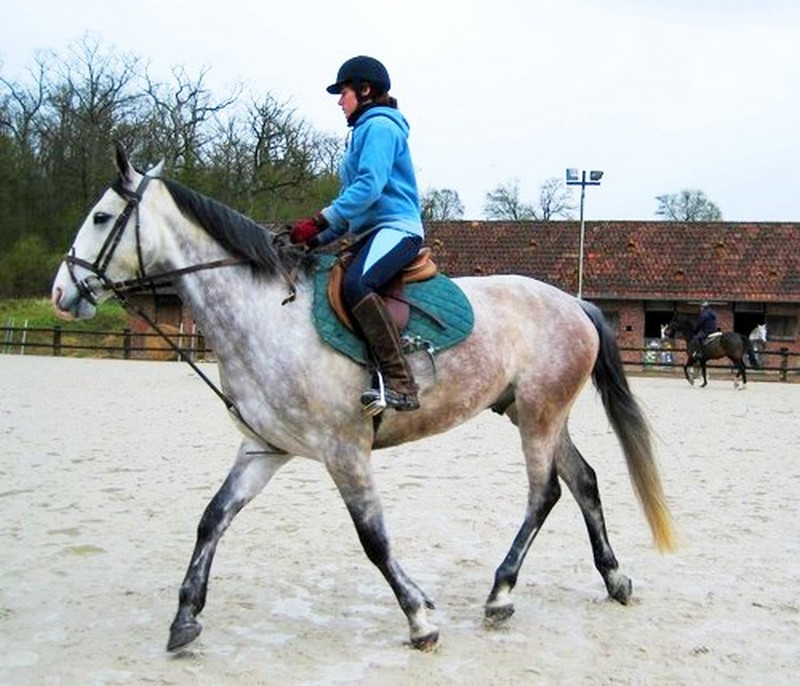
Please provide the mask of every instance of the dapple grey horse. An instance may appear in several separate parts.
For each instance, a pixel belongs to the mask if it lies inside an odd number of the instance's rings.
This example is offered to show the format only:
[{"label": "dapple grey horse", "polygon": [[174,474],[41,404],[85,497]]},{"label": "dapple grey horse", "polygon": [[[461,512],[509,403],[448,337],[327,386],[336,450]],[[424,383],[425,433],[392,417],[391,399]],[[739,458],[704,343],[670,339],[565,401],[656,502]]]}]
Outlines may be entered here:
[{"label": "dapple grey horse", "polygon": [[[262,490],[279,469],[296,455],[322,462],[342,495],[366,554],[389,583],[409,623],[411,645],[424,651],[436,646],[440,632],[427,616],[434,603],[400,566],[391,549],[371,465],[371,452],[445,431],[490,408],[506,415],[519,429],[526,466],[529,493],[521,525],[497,571],[483,612],[489,621],[502,621],[513,613],[511,594],[527,551],[559,497],[562,479],[582,509],[596,565],[612,599],[628,603],[633,584],[621,571],[608,540],[596,477],[570,438],[567,422],[572,405],[589,378],[593,379],[622,448],[634,488],[657,545],[665,551],[674,545],[672,524],[652,450],[647,422],[627,383],[615,339],[598,309],[538,280],[510,275],[456,279],[474,310],[474,328],[466,340],[436,355],[435,376],[425,353],[409,355],[420,386],[421,410],[402,413],[386,410],[378,422],[362,416],[358,396],[370,377],[368,370],[321,342],[312,320],[311,272],[316,259],[227,207],[161,176],[159,165],[145,174],[136,170],[120,147],[115,154],[119,177],[90,211],[55,278],[51,299],[64,317],[90,318],[102,301],[154,283],[173,282],[217,356],[222,387],[219,392],[244,436],[234,466],[200,519],[195,547],[179,593],[179,606],[171,627],[168,649],[176,650],[192,642],[202,630],[197,618],[205,604],[210,570],[217,544],[237,513]],[[569,345],[553,346],[553,340],[570,340]]]}]

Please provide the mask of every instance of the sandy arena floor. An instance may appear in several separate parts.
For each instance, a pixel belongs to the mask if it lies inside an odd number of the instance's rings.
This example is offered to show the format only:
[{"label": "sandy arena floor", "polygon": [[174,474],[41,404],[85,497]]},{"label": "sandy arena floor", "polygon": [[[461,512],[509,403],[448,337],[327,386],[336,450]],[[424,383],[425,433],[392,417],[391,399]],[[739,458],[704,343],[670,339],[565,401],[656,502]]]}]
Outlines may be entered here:
[{"label": "sandy arena floor", "polygon": [[574,440],[598,473],[611,540],[624,571],[634,579],[634,602],[626,608],[606,599],[577,506],[566,491],[532,548],[515,591],[516,614],[502,630],[483,627],[483,606],[494,573],[521,521],[527,489],[516,432],[509,422],[489,412],[449,434],[374,455],[394,548],[406,570],[438,603],[432,618],[441,628],[441,648],[425,655],[407,647],[407,624],[384,580],[367,561],[332,482],[317,462],[294,460],[237,519],[219,547],[203,620],[204,632],[190,649],[172,656],[164,648],[199,516],[232,463],[238,439],[222,405],[183,364],[0,356],[0,684],[279,684],[771,684],[795,684],[800,674],[800,385],[761,382],[739,393],[721,376],[701,390],[677,378],[633,378],[632,384],[654,426],[664,483],[682,539],[681,550],[667,557],[656,552],[630,486],[623,459],[592,388],[585,390],[571,419]]}]

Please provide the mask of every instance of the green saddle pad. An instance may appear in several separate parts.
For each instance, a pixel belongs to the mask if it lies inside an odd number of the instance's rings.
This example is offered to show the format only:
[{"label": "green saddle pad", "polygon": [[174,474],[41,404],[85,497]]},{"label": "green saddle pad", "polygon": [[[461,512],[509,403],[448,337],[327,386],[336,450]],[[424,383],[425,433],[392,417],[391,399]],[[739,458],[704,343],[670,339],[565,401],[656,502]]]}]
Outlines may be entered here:
[{"label": "green saddle pad", "polygon": [[[471,305],[459,287],[450,279],[439,273],[431,279],[421,282],[406,284],[404,288],[404,297],[411,304],[409,323],[401,333],[407,352],[419,349],[426,350],[431,354],[455,345],[465,339],[473,329],[474,317]],[[314,276],[313,318],[320,337],[331,346],[360,364],[367,365],[367,353],[365,343],[349,329],[343,325],[331,307],[327,295],[327,289],[330,270],[335,261],[334,256],[326,256],[321,259]]]}]

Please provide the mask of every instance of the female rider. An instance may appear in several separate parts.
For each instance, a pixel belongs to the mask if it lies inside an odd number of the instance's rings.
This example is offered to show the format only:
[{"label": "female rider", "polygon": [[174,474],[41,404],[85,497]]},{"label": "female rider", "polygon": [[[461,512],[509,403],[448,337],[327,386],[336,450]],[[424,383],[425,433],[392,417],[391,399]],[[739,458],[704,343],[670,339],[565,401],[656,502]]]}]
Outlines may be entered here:
[{"label": "female rider", "polygon": [[328,93],[340,95],[338,102],[352,130],[345,151],[340,173],[342,184],[339,194],[327,207],[294,225],[290,240],[313,248],[330,243],[348,233],[355,236],[354,254],[343,280],[344,298],[366,341],[372,357],[384,380],[384,394],[372,387],[362,392],[361,401],[366,414],[377,414],[387,405],[401,412],[419,408],[418,388],[401,346],[399,333],[377,292],[417,256],[424,237],[416,180],[408,144],[409,123],[398,110],[396,100],[388,94],[391,85],[388,72],[382,63],[372,57],[356,56],[343,63],[333,84],[327,87]]}]

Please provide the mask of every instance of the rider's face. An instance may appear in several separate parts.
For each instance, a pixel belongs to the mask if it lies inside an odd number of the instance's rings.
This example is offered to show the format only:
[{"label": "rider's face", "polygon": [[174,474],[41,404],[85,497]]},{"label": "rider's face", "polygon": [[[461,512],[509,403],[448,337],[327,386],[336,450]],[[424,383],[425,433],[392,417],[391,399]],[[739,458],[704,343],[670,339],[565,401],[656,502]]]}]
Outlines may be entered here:
[{"label": "rider's face", "polygon": [[342,89],[338,103],[342,110],[346,118],[349,118],[359,105],[355,90],[350,85],[345,85]]}]

